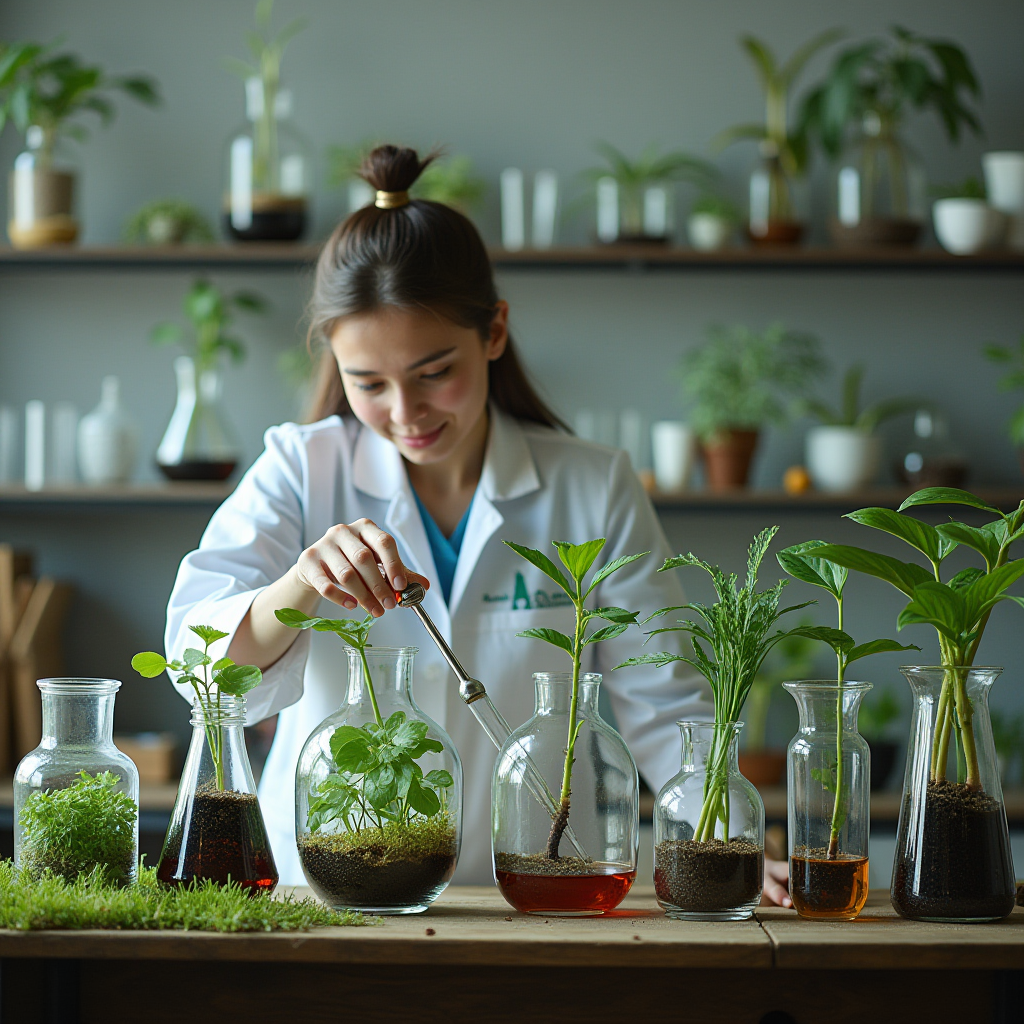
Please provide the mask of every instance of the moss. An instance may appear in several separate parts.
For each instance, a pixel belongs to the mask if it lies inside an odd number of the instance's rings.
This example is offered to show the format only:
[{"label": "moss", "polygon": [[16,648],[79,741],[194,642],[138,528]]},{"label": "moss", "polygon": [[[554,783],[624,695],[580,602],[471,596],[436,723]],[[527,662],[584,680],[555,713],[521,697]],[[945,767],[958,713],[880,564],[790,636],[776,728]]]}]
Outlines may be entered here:
[{"label": "moss", "polygon": [[379,828],[373,827],[354,832],[324,833],[318,832],[307,835],[300,840],[303,847],[332,854],[357,853],[380,864],[401,860],[418,859],[435,855],[454,856],[456,845],[455,829],[448,815],[439,814],[429,818],[418,817],[410,822],[390,822]]}]

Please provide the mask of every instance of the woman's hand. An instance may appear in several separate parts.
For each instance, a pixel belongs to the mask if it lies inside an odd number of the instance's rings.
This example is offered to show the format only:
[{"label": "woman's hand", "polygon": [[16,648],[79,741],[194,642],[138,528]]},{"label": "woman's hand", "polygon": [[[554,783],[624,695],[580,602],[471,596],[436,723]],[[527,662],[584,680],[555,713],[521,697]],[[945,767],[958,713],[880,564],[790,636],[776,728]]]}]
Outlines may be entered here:
[{"label": "woman's hand", "polygon": [[764,863],[764,884],[761,905],[774,905],[789,908],[793,906],[788,889],[789,874],[788,861],[771,859],[766,857]]}]

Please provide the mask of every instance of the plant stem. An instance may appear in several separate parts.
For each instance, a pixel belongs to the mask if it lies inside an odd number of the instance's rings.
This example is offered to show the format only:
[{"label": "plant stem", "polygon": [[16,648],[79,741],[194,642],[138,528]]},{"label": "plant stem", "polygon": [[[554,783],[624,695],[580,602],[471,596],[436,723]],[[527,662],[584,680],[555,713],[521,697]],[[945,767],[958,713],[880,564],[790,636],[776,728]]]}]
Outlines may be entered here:
[{"label": "plant stem", "polygon": [[[843,751],[843,727],[845,659],[842,651],[837,649],[837,673],[838,687],[836,707],[836,768],[835,795],[830,831],[830,837],[827,855],[828,860],[838,859],[840,821],[843,801],[844,776]],[[843,597],[836,597],[838,608],[838,628],[842,631],[844,622],[843,607]]]},{"label": "plant stem", "polygon": [[373,711],[376,724],[381,728],[384,723],[377,702],[364,646],[358,648],[363,667],[365,680]]}]

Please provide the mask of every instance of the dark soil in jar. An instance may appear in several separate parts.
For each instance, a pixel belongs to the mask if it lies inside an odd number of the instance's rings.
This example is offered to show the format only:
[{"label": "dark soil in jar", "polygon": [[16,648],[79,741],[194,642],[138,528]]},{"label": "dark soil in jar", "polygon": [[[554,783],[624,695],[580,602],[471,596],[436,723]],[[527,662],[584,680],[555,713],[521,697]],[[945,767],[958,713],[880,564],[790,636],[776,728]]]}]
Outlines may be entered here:
[{"label": "dark soil in jar", "polygon": [[553,860],[543,853],[531,854],[519,854],[496,852],[495,857],[495,866],[497,871],[510,873],[552,876],[583,876],[597,874],[599,870],[591,858],[573,857],[559,857]]},{"label": "dark soil in jar", "polygon": [[166,838],[158,869],[158,879],[168,884],[185,884],[209,879],[221,884],[233,881],[255,893],[272,891],[279,878],[269,844],[261,811],[256,794],[200,788],[195,794],[190,814],[186,814],[178,828],[173,823]]},{"label": "dark soil in jar", "polygon": [[797,848],[790,859],[790,892],[796,908],[802,915],[826,917],[855,917],[862,910],[868,896],[868,858],[843,855],[829,861],[827,848]]},{"label": "dark soil in jar", "polygon": [[667,840],[655,845],[655,886],[658,899],[687,912],[713,912],[747,905],[759,900],[763,879],[763,849],[747,840],[735,839],[727,843],[717,839],[704,842],[689,840]]},{"label": "dark soil in jar", "polygon": [[973,918],[998,919],[1009,915],[1014,905],[1014,884],[1006,825],[1001,803],[985,793],[969,789],[966,784],[943,781],[929,783],[926,791],[924,819],[915,843],[910,844],[904,830],[914,826],[910,819],[908,805],[903,808],[891,894],[893,906],[902,915],[909,918]]},{"label": "dark soil in jar", "polygon": [[450,822],[429,819],[408,825],[395,825],[334,834],[312,833],[298,838],[298,853],[306,876],[317,895],[331,906],[357,908],[411,907],[431,902],[454,874],[457,858],[456,832]]}]

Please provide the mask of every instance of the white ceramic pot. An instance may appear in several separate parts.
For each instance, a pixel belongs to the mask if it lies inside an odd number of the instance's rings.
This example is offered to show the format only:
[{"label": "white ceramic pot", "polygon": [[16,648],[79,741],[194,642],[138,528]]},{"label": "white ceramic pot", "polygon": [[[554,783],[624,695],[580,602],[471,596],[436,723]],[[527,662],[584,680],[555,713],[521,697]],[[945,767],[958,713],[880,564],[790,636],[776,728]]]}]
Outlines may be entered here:
[{"label": "white ceramic pot", "polygon": [[881,463],[882,443],[880,436],[866,434],[851,427],[823,425],[809,429],[806,440],[806,464],[813,483],[817,489],[828,492],[843,492],[859,490],[873,483]]},{"label": "white ceramic pot", "polygon": [[94,410],[82,418],[78,426],[77,442],[79,469],[84,482],[95,486],[127,482],[131,478],[135,464],[136,446],[136,431],[133,422],[120,405],[120,381],[115,375],[103,378],[100,404]]},{"label": "white ceramic pot", "polygon": [[730,242],[734,229],[733,223],[715,214],[705,213],[696,213],[690,215],[687,221],[687,233],[690,243],[695,249],[703,251],[714,251],[725,247]]},{"label": "white ceramic pot", "polygon": [[1006,215],[1009,222],[1006,242],[1013,249],[1024,249],[1024,152],[992,152],[984,154],[982,158],[989,204]]},{"label": "white ceramic pot", "polygon": [[933,217],[935,232],[940,244],[952,254],[965,255],[976,253],[997,242],[1006,224],[1005,215],[991,208],[983,199],[950,198],[936,201],[933,207]]},{"label": "white ceramic pot", "polygon": [[692,475],[696,454],[695,436],[691,428],[684,423],[677,421],[659,421],[652,424],[652,457],[655,480],[658,490],[666,492],[686,490]]}]

